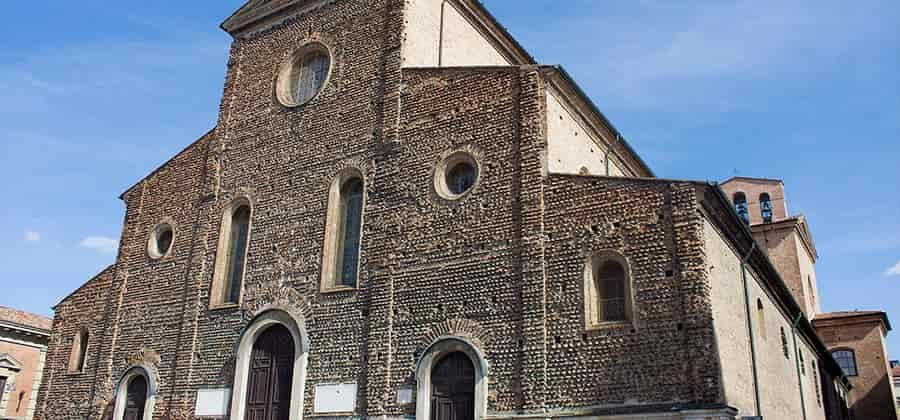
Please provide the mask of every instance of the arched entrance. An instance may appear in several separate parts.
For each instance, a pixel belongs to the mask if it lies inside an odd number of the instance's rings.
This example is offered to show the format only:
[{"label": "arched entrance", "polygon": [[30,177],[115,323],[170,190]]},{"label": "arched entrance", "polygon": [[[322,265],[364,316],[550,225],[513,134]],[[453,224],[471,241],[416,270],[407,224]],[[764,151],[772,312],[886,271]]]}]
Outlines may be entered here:
[{"label": "arched entrance", "polygon": [[438,362],[432,370],[431,376],[432,388],[432,407],[431,420],[474,420],[475,368],[468,356],[460,352],[455,352],[446,356]]},{"label": "arched entrance", "polygon": [[416,418],[436,420],[481,420],[485,418],[487,411],[488,379],[488,364],[480,348],[466,338],[455,336],[444,336],[436,339],[424,352],[417,364],[416,373],[417,396],[416,401]]},{"label": "arched entrance", "polygon": [[254,344],[250,362],[249,383],[247,394],[247,413],[246,418],[256,420],[289,420],[295,349],[292,335],[285,326],[278,324],[267,329],[259,336]]},{"label": "arched entrance", "polygon": [[114,420],[152,420],[156,396],[158,392],[158,385],[155,378],[153,366],[145,364],[139,364],[127,369],[120,379],[116,388],[113,416]]},{"label": "arched entrance", "polygon": [[144,412],[146,403],[148,387],[147,381],[143,375],[136,375],[130,382],[127,387],[125,408],[124,413],[123,420],[142,420],[144,417]]},{"label": "arched entrance", "polygon": [[243,332],[236,348],[235,375],[231,396],[229,420],[303,420],[303,399],[305,387],[306,369],[308,362],[309,342],[306,334],[302,317],[285,308],[270,306],[260,310]]}]

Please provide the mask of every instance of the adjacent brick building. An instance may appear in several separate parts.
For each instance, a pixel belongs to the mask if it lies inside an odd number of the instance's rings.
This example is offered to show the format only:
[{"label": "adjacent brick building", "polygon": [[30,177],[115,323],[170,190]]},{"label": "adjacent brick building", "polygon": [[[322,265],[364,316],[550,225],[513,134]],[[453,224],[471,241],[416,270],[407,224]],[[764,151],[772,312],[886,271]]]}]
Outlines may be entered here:
[{"label": "adjacent brick building", "polygon": [[0,306],[0,420],[29,420],[33,418],[37,396],[44,368],[52,320],[46,317]]},{"label": "adjacent brick building", "polygon": [[898,418],[893,373],[886,349],[886,336],[892,328],[885,313],[877,311],[847,311],[824,314],[814,320],[815,328],[843,368],[853,388],[850,393],[851,410],[855,419],[894,420]]},{"label": "adjacent brick building", "polygon": [[561,67],[538,65],[476,0],[253,0],[221,25],[234,37],[217,126],[123,194],[126,212],[117,262],[59,303],[38,408],[39,419],[292,419],[324,417],[475,419],[493,418],[726,419],[758,415],[768,419],[838,419],[848,387],[840,369],[808,321],[818,307],[787,281],[716,184],[658,179]]}]

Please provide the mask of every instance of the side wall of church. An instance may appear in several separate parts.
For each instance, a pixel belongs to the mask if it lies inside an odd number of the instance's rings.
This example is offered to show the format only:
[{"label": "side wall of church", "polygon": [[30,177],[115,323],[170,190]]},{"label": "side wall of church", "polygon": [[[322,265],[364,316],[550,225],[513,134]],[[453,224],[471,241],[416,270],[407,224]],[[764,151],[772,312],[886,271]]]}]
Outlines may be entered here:
[{"label": "side wall of church", "polygon": [[[768,418],[803,418],[801,402],[803,398],[808,419],[825,419],[825,414],[821,397],[821,383],[818,370],[812,367],[821,365],[812,346],[801,335],[797,336],[798,354],[792,335],[792,321],[797,315],[783,312],[752,270],[748,268],[747,272],[751,315],[757,367],[762,415]],[[754,384],[746,307],[740,257],[710,221],[705,219],[703,233],[711,289],[712,305],[719,357],[722,361],[722,384],[728,404],[738,408],[742,416],[755,415]],[[798,357],[803,361],[798,373]],[[762,303],[762,316],[759,312],[758,302]]]}]

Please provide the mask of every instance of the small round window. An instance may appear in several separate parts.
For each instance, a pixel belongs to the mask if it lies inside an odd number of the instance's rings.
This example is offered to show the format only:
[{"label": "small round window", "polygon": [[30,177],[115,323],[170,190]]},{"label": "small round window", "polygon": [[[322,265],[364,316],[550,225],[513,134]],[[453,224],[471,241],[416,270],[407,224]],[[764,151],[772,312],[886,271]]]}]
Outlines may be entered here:
[{"label": "small round window", "polygon": [[474,186],[477,174],[476,168],[468,162],[463,161],[455,164],[447,173],[446,178],[447,188],[452,194],[461,195],[468,191]]},{"label": "small round window", "polygon": [[439,195],[446,199],[458,199],[472,190],[478,181],[479,177],[479,166],[473,157],[467,153],[463,152],[458,152],[453,154],[438,166],[435,179],[435,188]]},{"label": "small round window", "polygon": [[174,237],[174,232],[171,226],[167,223],[163,223],[156,227],[150,237],[148,245],[148,251],[151,257],[155,259],[158,259],[168,255],[171,250]]},{"label": "small round window", "polygon": [[330,56],[324,46],[317,44],[309,44],[293,54],[289,60],[283,64],[279,72],[277,84],[277,97],[284,106],[297,106],[305,104],[317,96],[324,86],[330,74],[331,62]]}]

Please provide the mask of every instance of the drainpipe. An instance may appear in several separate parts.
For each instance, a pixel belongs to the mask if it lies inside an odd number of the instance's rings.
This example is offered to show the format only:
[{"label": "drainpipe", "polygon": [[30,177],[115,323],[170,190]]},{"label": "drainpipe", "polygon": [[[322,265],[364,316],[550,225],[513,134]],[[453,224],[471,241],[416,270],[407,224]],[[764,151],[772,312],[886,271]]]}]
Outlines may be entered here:
[{"label": "drainpipe", "polygon": [[745,307],[747,320],[751,358],[755,398],[756,416],[760,417],[762,416],[760,396],[759,376],[755,351],[755,343],[750,298],[746,265],[756,248],[758,248],[754,240],[752,246],[747,254],[741,261],[741,268],[745,299]]},{"label": "drainpipe", "polygon": [[795,353],[795,361],[798,380],[798,384],[800,395],[801,407],[803,416],[803,420],[807,420],[807,416],[805,402],[800,361],[798,344],[797,339],[797,327],[802,319],[803,317],[803,312],[799,312],[792,326],[792,334]]}]

